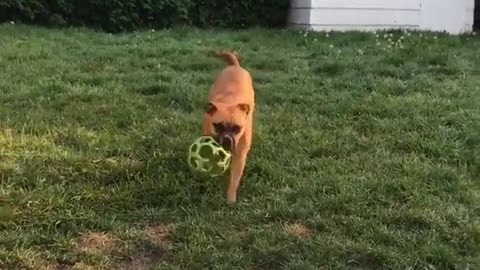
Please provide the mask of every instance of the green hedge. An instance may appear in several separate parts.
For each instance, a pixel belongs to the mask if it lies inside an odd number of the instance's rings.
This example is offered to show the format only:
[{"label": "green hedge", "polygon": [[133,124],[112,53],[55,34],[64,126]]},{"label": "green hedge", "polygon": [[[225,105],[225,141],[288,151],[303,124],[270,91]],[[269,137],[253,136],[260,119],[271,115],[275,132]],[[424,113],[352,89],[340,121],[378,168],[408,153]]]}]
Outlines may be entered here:
[{"label": "green hedge", "polygon": [[0,0],[0,21],[7,21],[12,20],[36,24],[54,26],[84,26],[98,28],[111,32],[126,31],[142,28],[163,28],[175,25],[192,25],[202,27],[215,27],[244,28],[253,26],[276,27],[285,26],[290,0]]}]

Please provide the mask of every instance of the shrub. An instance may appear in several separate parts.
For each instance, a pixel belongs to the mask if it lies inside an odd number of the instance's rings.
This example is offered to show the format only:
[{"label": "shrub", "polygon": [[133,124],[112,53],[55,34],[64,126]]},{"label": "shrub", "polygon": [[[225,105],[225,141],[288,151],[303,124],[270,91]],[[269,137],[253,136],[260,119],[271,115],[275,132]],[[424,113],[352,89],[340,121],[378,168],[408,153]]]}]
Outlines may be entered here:
[{"label": "shrub", "polygon": [[68,25],[93,27],[113,32],[133,30],[140,28],[164,28],[179,24],[206,27],[244,28],[254,26],[278,27],[285,25],[290,0],[250,0],[232,1],[210,0],[0,0],[0,21],[14,20],[41,25],[60,26]]}]

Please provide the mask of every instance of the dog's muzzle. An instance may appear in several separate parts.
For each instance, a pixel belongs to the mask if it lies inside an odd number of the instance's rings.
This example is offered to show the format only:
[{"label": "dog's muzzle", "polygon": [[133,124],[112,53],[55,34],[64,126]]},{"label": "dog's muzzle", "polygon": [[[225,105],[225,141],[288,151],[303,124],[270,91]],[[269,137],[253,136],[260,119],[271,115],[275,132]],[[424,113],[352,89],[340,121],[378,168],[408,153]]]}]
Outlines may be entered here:
[{"label": "dog's muzzle", "polygon": [[216,137],[216,141],[226,150],[228,151],[232,151],[234,150],[235,142],[233,136],[232,136],[228,134],[223,134]]}]

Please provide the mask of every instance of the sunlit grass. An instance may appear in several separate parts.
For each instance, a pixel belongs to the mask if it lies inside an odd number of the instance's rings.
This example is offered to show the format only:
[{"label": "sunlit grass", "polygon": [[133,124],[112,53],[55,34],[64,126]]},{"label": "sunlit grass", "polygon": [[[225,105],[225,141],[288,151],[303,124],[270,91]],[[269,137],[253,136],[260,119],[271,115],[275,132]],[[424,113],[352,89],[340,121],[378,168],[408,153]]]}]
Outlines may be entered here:
[{"label": "sunlit grass", "polygon": [[[477,269],[480,262],[479,184],[479,78],[480,41],[478,37],[409,32],[349,33],[317,33],[290,31],[249,30],[236,32],[181,29],[111,35],[79,29],[53,30],[17,25],[1,25],[0,30],[0,164],[0,269],[214,269]],[[208,88],[224,63],[209,56],[211,50],[238,50],[241,62],[254,76],[257,104],[254,143],[236,205],[227,205],[220,180],[197,178],[187,169],[186,152],[190,143],[200,135],[202,114]]]}]

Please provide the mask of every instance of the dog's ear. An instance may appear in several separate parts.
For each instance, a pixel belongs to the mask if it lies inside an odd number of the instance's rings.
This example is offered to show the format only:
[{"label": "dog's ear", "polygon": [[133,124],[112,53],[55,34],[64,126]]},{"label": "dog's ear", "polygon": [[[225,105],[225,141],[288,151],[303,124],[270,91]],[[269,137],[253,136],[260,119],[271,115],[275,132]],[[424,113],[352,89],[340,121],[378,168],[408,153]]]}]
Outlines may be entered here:
[{"label": "dog's ear", "polygon": [[248,115],[250,111],[250,105],[245,103],[240,104],[236,105],[238,106],[238,108],[244,112],[245,112],[246,115]]},{"label": "dog's ear", "polygon": [[211,102],[209,102],[205,107],[205,112],[208,114],[213,115],[217,110],[217,108],[215,104]]}]

